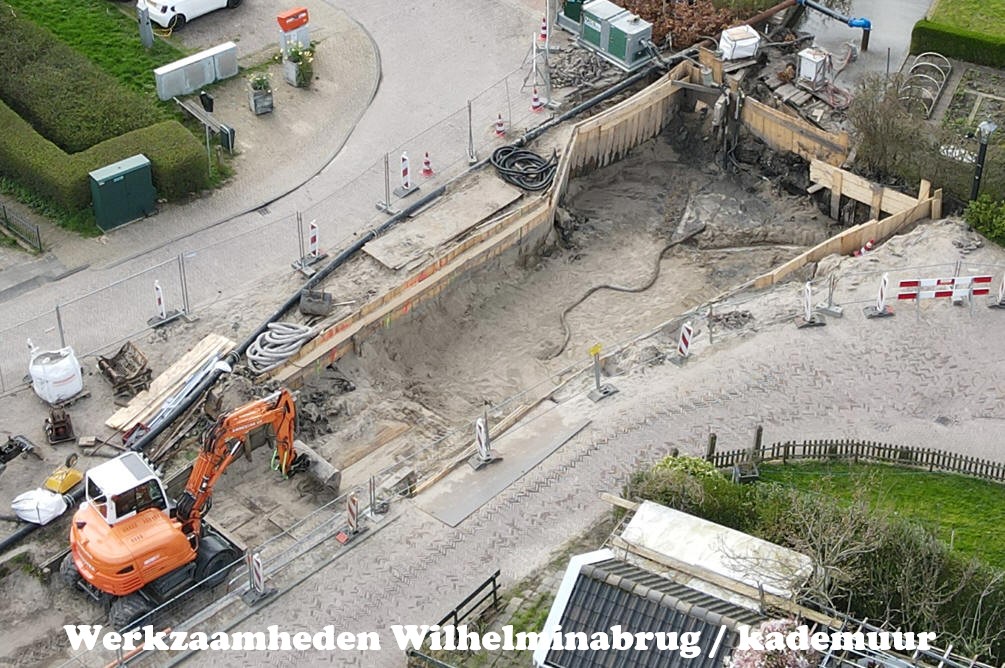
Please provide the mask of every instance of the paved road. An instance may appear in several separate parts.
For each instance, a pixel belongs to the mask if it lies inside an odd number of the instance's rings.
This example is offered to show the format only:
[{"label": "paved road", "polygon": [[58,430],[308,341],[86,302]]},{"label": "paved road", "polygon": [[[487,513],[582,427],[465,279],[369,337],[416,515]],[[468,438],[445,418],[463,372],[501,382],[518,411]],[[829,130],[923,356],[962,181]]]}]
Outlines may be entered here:
[{"label": "paved road", "polygon": [[[752,338],[708,344],[699,336],[697,355],[683,370],[669,364],[614,380],[621,392],[595,408],[593,425],[454,529],[441,524],[406,501],[397,505],[397,519],[345,557],[324,568],[261,613],[242,621],[236,629],[255,632],[276,623],[291,631],[317,631],[327,624],[354,632],[382,630],[395,623],[432,623],[498,567],[506,584],[516,582],[546,562],[556,548],[583,531],[609,510],[597,497],[603,491],[618,492],[629,472],[666,454],[673,446],[694,454],[702,450],[709,431],[716,431],[720,450],[749,446],[756,423],[764,424],[766,441],[809,438],[851,438],[936,447],[1000,460],[1000,436],[1005,425],[1005,373],[992,346],[981,343],[996,340],[1005,314],[978,306],[972,318],[966,310],[946,305],[928,310],[919,322],[911,311],[883,321],[865,321],[858,309],[849,309],[845,318],[819,330],[797,330],[791,322],[768,327]],[[382,632],[382,652],[321,655],[220,654],[191,663],[223,665],[291,664],[305,660],[343,665],[404,666],[389,632]],[[309,573],[332,555],[320,554],[299,566],[299,574]]]}]

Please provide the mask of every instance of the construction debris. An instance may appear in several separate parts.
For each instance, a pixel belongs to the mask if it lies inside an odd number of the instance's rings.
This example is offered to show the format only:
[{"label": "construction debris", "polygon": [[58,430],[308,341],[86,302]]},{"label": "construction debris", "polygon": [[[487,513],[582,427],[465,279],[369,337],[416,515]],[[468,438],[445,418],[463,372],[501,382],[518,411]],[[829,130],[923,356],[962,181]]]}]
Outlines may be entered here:
[{"label": "construction debris", "polygon": [[147,359],[132,342],[126,342],[115,355],[108,357],[98,356],[98,367],[102,374],[112,385],[115,396],[130,399],[142,391],[149,389],[152,375],[147,363]]},{"label": "construction debris", "polygon": [[556,88],[569,87],[578,87],[584,85],[591,85],[617,72],[616,68],[607,61],[601,58],[594,52],[583,49],[570,49],[557,54],[549,61],[551,80],[551,85]]}]

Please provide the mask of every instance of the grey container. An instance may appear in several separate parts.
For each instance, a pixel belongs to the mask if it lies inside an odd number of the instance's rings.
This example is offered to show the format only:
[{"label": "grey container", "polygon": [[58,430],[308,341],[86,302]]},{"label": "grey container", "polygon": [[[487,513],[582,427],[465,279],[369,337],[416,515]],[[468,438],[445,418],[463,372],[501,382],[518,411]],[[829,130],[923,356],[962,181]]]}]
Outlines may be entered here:
[{"label": "grey container", "polygon": [[610,22],[619,15],[626,13],[625,9],[607,0],[593,0],[583,5],[581,14],[580,39],[587,46],[603,53],[607,52],[609,36]]}]

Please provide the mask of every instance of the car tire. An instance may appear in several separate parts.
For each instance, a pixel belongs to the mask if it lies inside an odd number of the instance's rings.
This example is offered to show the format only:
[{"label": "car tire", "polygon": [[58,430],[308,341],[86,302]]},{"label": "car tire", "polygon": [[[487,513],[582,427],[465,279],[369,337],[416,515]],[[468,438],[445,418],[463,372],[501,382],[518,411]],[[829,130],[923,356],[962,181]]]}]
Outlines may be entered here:
[{"label": "car tire", "polygon": [[240,6],[242,2],[242,0],[228,0],[227,3],[227,8],[232,9],[234,9]]},{"label": "car tire", "polygon": [[186,17],[181,14],[176,14],[169,23],[169,27],[171,31],[179,31],[183,29],[187,22]]}]

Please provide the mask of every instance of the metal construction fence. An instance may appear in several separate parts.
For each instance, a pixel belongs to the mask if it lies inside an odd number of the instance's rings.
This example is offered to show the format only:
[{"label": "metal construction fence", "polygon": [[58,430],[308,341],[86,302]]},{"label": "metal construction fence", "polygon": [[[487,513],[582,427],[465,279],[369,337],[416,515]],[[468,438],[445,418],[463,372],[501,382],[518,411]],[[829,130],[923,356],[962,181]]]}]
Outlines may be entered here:
[{"label": "metal construction fence", "polygon": [[0,203],[0,222],[6,230],[19,239],[35,251],[41,253],[44,249],[42,241],[41,232],[39,226],[25,219],[16,213],[7,209],[3,203]]},{"label": "metal construction fence", "polygon": [[[56,305],[53,309],[0,330],[0,394],[24,386],[28,369],[28,340],[40,348],[52,350],[71,345],[79,358],[104,352],[148,330],[157,312],[153,282],[160,284],[166,309],[192,315],[220,300],[248,291],[251,280],[292,271],[291,266],[302,254],[296,213],[262,222],[139,271],[110,284]],[[528,65],[512,71],[476,95],[465,106],[378,157],[356,177],[312,203],[301,212],[304,228],[313,220],[320,226],[321,247],[330,254],[349,245],[356,234],[379,226],[391,212],[409,205],[408,196],[394,194],[402,184],[402,154],[409,155],[410,181],[422,191],[443,185],[468,169],[474,159],[481,160],[545,117],[531,109],[534,82]],[[0,209],[0,222],[23,238],[41,249],[41,236],[36,226],[21,223],[9,212]],[[220,248],[250,234],[257,236],[266,252],[232,253]],[[434,174],[422,175],[423,158],[428,151]],[[501,117],[507,136],[497,136],[496,121]]]}]

